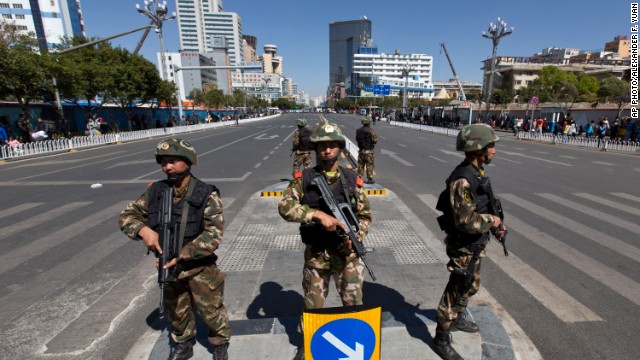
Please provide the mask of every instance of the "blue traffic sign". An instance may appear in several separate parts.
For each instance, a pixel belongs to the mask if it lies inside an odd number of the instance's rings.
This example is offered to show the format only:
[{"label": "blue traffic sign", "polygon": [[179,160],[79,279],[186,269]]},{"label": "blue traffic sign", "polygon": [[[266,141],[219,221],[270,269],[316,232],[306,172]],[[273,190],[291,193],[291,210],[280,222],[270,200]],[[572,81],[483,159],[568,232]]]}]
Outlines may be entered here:
[{"label": "blue traffic sign", "polygon": [[371,358],[376,347],[376,335],[372,327],[366,322],[362,320],[350,318],[342,318],[327,323],[315,331],[312,337],[310,345],[313,359],[337,359],[360,360],[367,360]]},{"label": "blue traffic sign", "polygon": [[390,85],[374,85],[373,93],[376,95],[390,95]]}]

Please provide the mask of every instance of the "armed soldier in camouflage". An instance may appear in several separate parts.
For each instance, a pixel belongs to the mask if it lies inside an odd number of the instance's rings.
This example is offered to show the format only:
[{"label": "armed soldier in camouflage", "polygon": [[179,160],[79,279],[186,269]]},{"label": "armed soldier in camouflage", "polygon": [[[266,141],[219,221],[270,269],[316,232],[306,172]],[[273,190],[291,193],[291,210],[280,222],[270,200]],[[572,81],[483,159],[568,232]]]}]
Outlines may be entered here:
[{"label": "armed soldier in camouflage", "polygon": [[[306,245],[304,256],[303,277],[302,283],[305,310],[323,308],[328,291],[329,281],[333,277],[343,306],[362,305],[362,289],[365,268],[363,263],[351,249],[351,241],[361,241],[367,233],[372,220],[371,211],[362,180],[354,171],[339,166],[337,161],[341,150],[345,148],[345,138],[336,124],[326,123],[322,117],[320,122],[312,129],[311,138],[317,157],[317,165],[296,174],[284,192],[278,206],[279,213],[285,220],[300,223],[300,232],[302,240]],[[345,225],[332,216],[329,209],[320,197],[320,190],[311,184],[311,180],[318,174],[323,175],[333,192],[337,201],[349,203],[359,222],[360,230],[357,239],[341,238],[335,231],[339,227],[346,231]],[[298,349],[295,359],[304,359],[302,349]]]},{"label": "armed soldier in camouflage", "polygon": [[436,334],[433,343],[435,352],[446,360],[463,359],[451,345],[450,331],[478,332],[478,325],[466,318],[466,309],[468,301],[479,289],[481,260],[485,255],[485,248],[490,239],[491,231],[499,241],[506,235],[506,230],[499,216],[490,214],[490,183],[485,175],[484,164],[489,164],[496,153],[495,144],[499,139],[492,128],[485,124],[474,124],[463,127],[457,137],[456,149],[465,152],[465,160],[457,166],[446,181],[447,188],[439,197],[437,208],[445,213],[438,221],[447,234],[445,241],[447,254],[450,258],[447,267],[451,274],[438,306]]},{"label": "armed soldier in camouflage", "polygon": [[311,131],[306,127],[307,124],[306,119],[302,118],[296,121],[297,127],[293,135],[293,145],[292,150],[295,154],[293,165],[293,170],[292,174],[296,174],[301,164],[304,170],[312,166],[311,152],[313,149],[310,138]]},{"label": "armed soldier in camouflage", "polygon": [[374,184],[373,175],[374,177],[374,148],[377,143],[377,136],[373,129],[370,128],[371,119],[365,117],[361,121],[363,126],[356,130],[356,139],[359,148],[357,173],[361,178],[363,175],[366,167],[367,181],[368,184]]},{"label": "armed soldier in camouflage", "polygon": [[120,215],[119,224],[121,229],[126,235],[135,240],[142,240],[148,249],[157,253],[163,253],[159,241],[159,223],[160,193],[168,187],[173,187],[174,191],[172,221],[179,223],[182,247],[179,256],[166,264],[165,268],[173,268],[177,281],[168,283],[165,288],[165,308],[172,326],[171,337],[175,343],[169,356],[169,360],[183,360],[193,357],[193,344],[196,333],[196,325],[193,303],[196,307],[201,319],[207,324],[209,341],[214,347],[213,360],[228,360],[227,350],[231,334],[227,312],[223,300],[225,274],[216,265],[217,257],[214,253],[222,241],[224,224],[222,203],[218,189],[199,180],[191,174],[191,166],[197,164],[196,151],[188,141],[176,139],[166,139],[159,143],[155,152],[156,160],[167,175],[167,180],[155,182],[136,200],[130,203]]}]

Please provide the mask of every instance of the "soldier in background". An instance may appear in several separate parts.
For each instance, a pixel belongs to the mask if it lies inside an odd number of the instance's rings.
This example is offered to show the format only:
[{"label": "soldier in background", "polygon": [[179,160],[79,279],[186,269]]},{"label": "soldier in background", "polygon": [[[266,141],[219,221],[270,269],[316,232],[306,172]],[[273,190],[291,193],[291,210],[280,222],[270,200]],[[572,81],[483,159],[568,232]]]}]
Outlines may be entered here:
[{"label": "soldier in background", "polygon": [[[196,334],[195,305],[200,316],[207,326],[209,342],[213,345],[214,360],[228,360],[227,350],[231,334],[227,312],[223,302],[225,274],[216,265],[217,257],[214,253],[222,241],[224,226],[222,203],[218,189],[199,180],[191,174],[191,166],[197,164],[196,151],[188,141],[176,139],[166,139],[159,143],[155,152],[156,160],[167,175],[167,180],[152,183],[141,197],[130,203],[120,215],[119,224],[121,229],[126,235],[135,240],[142,240],[148,249],[158,254],[162,253],[158,232],[162,225],[158,220],[161,203],[160,193],[171,185],[174,189],[173,208],[171,221],[185,226],[179,226],[181,249],[179,256],[166,264],[165,269],[174,268],[176,281],[165,285],[165,308],[171,323],[171,337],[174,343],[168,360],[185,360],[193,357],[193,344]],[[187,214],[182,214],[186,208]]]},{"label": "soldier in background", "polygon": [[[362,181],[353,170],[338,166],[338,157],[341,151],[346,145],[344,136],[336,124],[326,123],[321,117],[321,122],[312,129],[311,138],[316,153],[317,165],[296,174],[284,192],[278,206],[278,211],[282,218],[288,221],[300,223],[300,232],[302,241],[305,245],[302,286],[303,285],[304,309],[322,309],[328,292],[329,282],[333,276],[343,306],[362,305],[362,287],[364,279],[364,264],[351,248],[351,241],[361,241],[367,233],[372,220],[370,207]],[[337,201],[349,203],[359,222],[360,228],[357,239],[342,238],[335,231],[339,227],[346,231],[346,227],[335,218],[320,197],[320,190],[311,184],[311,179],[320,174],[324,176]],[[299,347],[295,359],[304,359],[304,352]]]},{"label": "soldier in background", "polygon": [[365,117],[361,121],[363,126],[356,130],[356,140],[359,148],[358,159],[358,165],[357,170],[358,176],[362,177],[366,167],[367,181],[368,184],[374,184],[373,175],[374,177],[374,148],[377,141],[377,136],[373,129],[370,128],[371,120]]},{"label": "soldier in background", "polygon": [[[458,135],[456,149],[465,152],[465,160],[457,166],[446,181],[448,191],[445,190],[439,199],[437,209],[443,211],[443,217],[447,217],[445,229],[447,235],[445,239],[446,252],[450,259],[446,268],[451,272],[448,283],[438,305],[436,333],[433,342],[435,352],[445,360],[459,360],[463,358],[451,346],[451,331],[479,332],[478,326],[466,317],[466,309],[468,301],[479,289],[481,260],[485,255],[485,248],[489,241],[492,232],[500,242],[507,231],[499,216],[490,214],[490,183],[486,181],[484,164],[489,164],[496,153],[495,144],[499,139],[492,128],[485,124],[472,124],[462,128]],[[467,269],[471,269],[474,277],[469,289],[468,285]]]},{"label": "soldier in background", "polygon": [[292,174],[296,174],[301,164],[304,169],[310,168],[312,165],[311,153],[312,147],[310,136],[311,131],[306,127],[307,124],[306,119],[302,118],[296,121],[297,127],[293,135],[293,145],[292,150],[295,154],[293,165],[293,170]]}]

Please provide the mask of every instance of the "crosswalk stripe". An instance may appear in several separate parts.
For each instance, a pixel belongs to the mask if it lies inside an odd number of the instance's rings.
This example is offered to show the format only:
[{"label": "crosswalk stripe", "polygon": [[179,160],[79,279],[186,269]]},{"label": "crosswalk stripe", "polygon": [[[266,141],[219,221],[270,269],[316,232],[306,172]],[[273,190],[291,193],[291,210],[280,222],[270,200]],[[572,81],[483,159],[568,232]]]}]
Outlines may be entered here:
[{"label": "crosswalk stripe", "polygon": [[636,216],[640,216],[640,209],[625,205],[618,202],[607,199],[600,197],[587,193],[575,193],[574,195],[612,208],[629,213]]},{"label": "crosswalk stripe", "polygon": [[0,235],[0,240],[12,236],[16,233],[35,227],[43,223],[56,218],[62,215],[77,209],[91,204],[91,202],[73,202],[57,207],[52,207],[47,211],[23,221],[12,224],[5,227]]},{"label": "crosswalk stripe", "polygon": [[640,262],[640,249],[602,232],[557,213],[537,205],[531,202],[512,194],[502,194],[501,197],[517,206],[521,207],[545,219],[571,231],[612,250],[636,262]]},{"label": "crosswalk stripe", "polygon": [[126,202],[122,202],[85,217],[74,223],[37,240],[31,242],[6,254],[0,255],[0,274],[5,272],[32,258],[37,256],[54,247],[65,242],[80,233],[85,232],[96,226],[100,225],[105,218],[109,218],[121,211],[126,206]]},{"label": "crosswalk stripe", "polygon": [[556,285],[546,277],[519,258],[512,253],[507,257],[503,256],[502,249],[500,246],[488,246],[487,249],[491,259],[499,267],[512,279],[526,290],[530,294],[562,321],[570,323],[594,321],[603,321],[600,317],[584,305]]},{"label": "crosswalk stripe", "polygon": [[[45,304],[38,301],[44,299],[47,294],[68,284],[71,280],[91,267],[121,247],[129,243],[122,233],[118,231],[112,233],[65,261],[39,275],[25,286],[5,296],[0,299],[0,306],[3,310],[0,314],[0,324],[7,324],[14,318],[19,317],[23,312],[36,304],[41,304],[50,310],[54,305],[50,299]],[[63,315],[73,318],[82,310],[80,304],[70,298],[56,306],[64,306],[68,307],[69,312]],[[93,287],[79,290],[96,294],[96,288],[101,287],[109,288],[120,279],[113,279],[105,280],[105,276],[100,283],[96,283]],[[75,292],[73,296],[74,300],[85,297]],[[39,311],[44,310],[40,307]],[[56,312],[60,309],[56,308]]]},{"label": "crosswalk stripe", "polygon": [[[512,279],[521,286],[562,321],[571,323],[578,322],[601,321],[601,318],[584,305],[575,299],[543,275],[520,259],[511,252],[510,256],[506,257],[502,255],[502,249],[498,246],[488,246],[487,251],[492,261],[499,267]],[[421,194],[417,196],[432,210],[437,212],[435,208],[437,200],[432,194]]]},{"label": "crosswalk stripe", "polygon": [[38,206],[42,205],[44,203],[25,203],[3,210],[0,211],[0,219],[17,213],[31,209]]},{"label": "crosswalk stripe", "polygon": [[634,303],[640,306],[640,286],[637,282],[577,250],[559,240],[512,216],[509,216],[507,226],[556,256],[562,260],[573,266]]},{"label": "crosswalk stripe", "polygon": [[632,231],[640,235],[640,226],[636,224],[611,215],[577,203],[567,199],[565,199],[555,195],[547,193],[540,193],[535,195],[537,195],[555,203],[566,206],[574,210],[610,223],[618,227]]},{"label": "crosswalk stripe", "polygon": [[631,195],[630,194],[620,193],[614,192],[616,193],[611,193],[612,195],[623,198],[624,199],[635,201],[640,203],[640,197]]}]

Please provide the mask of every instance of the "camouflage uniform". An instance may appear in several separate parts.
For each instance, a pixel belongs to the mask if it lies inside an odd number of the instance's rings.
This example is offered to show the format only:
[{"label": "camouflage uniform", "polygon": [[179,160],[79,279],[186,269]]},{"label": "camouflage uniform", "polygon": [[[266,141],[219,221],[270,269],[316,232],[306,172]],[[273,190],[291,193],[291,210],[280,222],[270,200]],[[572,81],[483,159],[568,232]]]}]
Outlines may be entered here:
[{"label": "camouflage uniform", "polygon": [[[297,172],[301,164],[304,170],[312,166],[311,150],[309,138],[309,131],[306,127],[306,119],[298,119],[297,122],[298,129],[295,130],[293,136],[293,145],[292,150],[295,152],[293,166],[293,173]],[[301,143],[301,133],[303,138]]]},{"label": "camouflage uniform", "polygon": [[[459,178],[450,183],[450,200],[452,205],[454,220],[461,232],[472,234],[488,234],[493,223],[493,215],[476,213],[476,200],[473,195],[470,183],[465,178]],[[451,276],[438,305],[437,317],[438,323],[442,325],[444,329],[448,329],[458,316],[458,314],[466,309],[468,299],[479,291],[481,260],[486,255],[483,249],[480,253],[480,258],[476,264],[474,271],[475,278],[471,289],[461,296],[461,299],[457,299],[458,278]],[[445,239],[447,255],[451,258],[446,268],[451,272],[455,267],[466,270],[472,258],[473,249],[468,246],[461,246],[454,236],[448,235]],[[479,177],[484,175],[484,170],[473,168]]]},{"label": "camouflage uniform", "polygon": [[[469,299],[479,290],[481,264],[494,222],[494,216],[489,213],[489,190],[483,187],[484,171],[481,165],[490,163],[488,151],[499,139],[491,127],[484,124],[473,124],[463,128],[458,135],[456,142],[456,149],[465,152],[465,160],[457,166],[446,181],[448,192],[443,192],[436,207],[444,212],[443,216],[451,220],[444,230],[448,233],[445,241],[447,254],[451,260],[446,265],[451,274],[437,308],[437,323],[436,332],[433,342],[435,352],[446,360],[458,360],[463,358],[452,348],[450,331],[459,330],[469,332],[479,332],[478,325],[466,319],[466,309]],[[464,275],[474,260],[476,262],[473,271],[474,278],[470,288],[466,289],[465,284],[468,277]],[[475,160],[482,156],[483,161]]]},{"label": "camouflage uniform", "polygon": [[374,175],[374,147],[377,142],[377,136],[373,129],[371,129],[369,125],[372,121],[367,118],[362,120],[363,126],[357,130],[356,137],[359,148],[357,174],[362,177],[366,168],[367,179],[372,182]]},{"label": "camouflage uniform", "polygon": [[[353,253],[347,253],[344,243],[340,242],[334,246],[329,246],[319,249],[307,243],[304,255],[303,279],[302,283],[304,294],[305,309],[322,308],[327,295],[330,278],[333,276],[336,287],[344,306],[362,304],[362,286],[364,278],[364,263]],[[313,224],[312,216],[316,209],[302,203],[304,198],[302,174],[298,173],[285,190],[278,205],[278,211],[285,220],[305,224]],[[354,212],[358,218],[360,227],[359,236],[362,240],[367,233],[372,220],[369,202],[362,186],[362,180],[358,178],[356,182],[355,193],[350,195],[351,199],[356,201],[356,208]],[[341,177],[339,171],[351,171],[338,166],[338,171],[329,176],[326,172],[322,171],[330,187],[339,182]],[[342,138],[342,147],[344,144],[344,138],[338,129],[337,135]]]},{"label": "camouflage uniform", "polygon": [[[201,319],[207,324],[209,341],[214,346],[225,345],[230,341],[231,333],[227,312],[223,302],[225,274],[215,264],[217,257],[214,253],[222,241],[224,226],[222,201],[216,187],[207,187],[212,190],[202,202],[203,216],[202,232],[190,241],[185,241],[178,257],[177,271],[176,275],[177,281],[165,285],[165,309],[172,324],[171,337],[178,344],[189,342],[196,334],[196,323],[193,305],[195,305]],[[135,240],[140,240],[139,231],[149,224],[149,212],[151,205],[153,183],[138,199],[128,204],[121,214],[119,220],[119,225],[124,234]],[[173,205],[178,204],[185,199],[188,188],[196,185],[200,181],[190,174],[188,183],[179,189],[174,186]],[[160,143],[159,147],[165,143],[172,144],[170,139]],[[195,165],[195,150],[191,161]],[[189,218],[191,222],[191,210],[196,210],[191,206]],[[161,155],[157,149],[156,154],[159,159]]]}]

